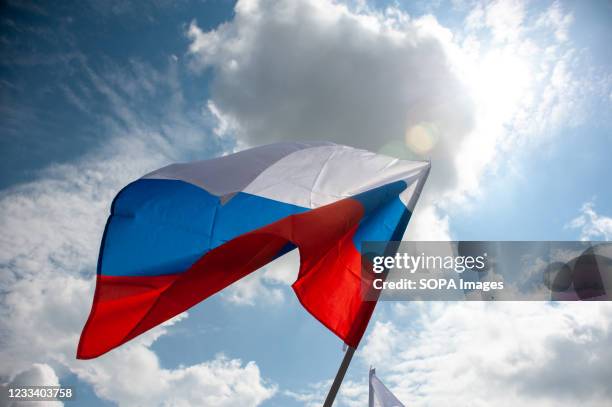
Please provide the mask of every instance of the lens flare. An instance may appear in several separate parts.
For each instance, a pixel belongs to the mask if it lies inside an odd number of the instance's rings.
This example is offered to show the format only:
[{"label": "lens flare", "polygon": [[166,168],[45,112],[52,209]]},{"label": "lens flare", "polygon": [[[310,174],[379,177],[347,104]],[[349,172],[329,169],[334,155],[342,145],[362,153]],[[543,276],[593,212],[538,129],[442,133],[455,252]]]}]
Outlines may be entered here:
[{"label": "lens flare", "polygon": [[425,155],[431,151],[435,147],[437,140],[437,126],[431,123],[420,123],[411,127],[406,131],[405,138],[406,145],[410,151],[419,155]]}]

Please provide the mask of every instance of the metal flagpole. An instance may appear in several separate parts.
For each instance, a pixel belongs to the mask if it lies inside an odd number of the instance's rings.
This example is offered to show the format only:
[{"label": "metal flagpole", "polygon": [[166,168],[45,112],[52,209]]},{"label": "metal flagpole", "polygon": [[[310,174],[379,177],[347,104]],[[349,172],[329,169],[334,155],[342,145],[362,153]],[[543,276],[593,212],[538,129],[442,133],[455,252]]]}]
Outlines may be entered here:
[{"label": "metal flagpole", "polygon": [[[323,405],[323,407],[332,407],[336,396],[354,354],[356,349],[349,346],[346,351],[343,359],[334,380]],[[382,277],[383,281],[385,281],[388,273],[384,273]],[[388,250],[388,245],[385,251],[385,255]],[[398,249],[396,247],[395,251]]]},{"label": "metal flagpole", "polygon": [[[356,349],[349,346],[342,361],[334,380],[323,405],[323,407],[332,407],[336,396],[344,378]],[[388,242],[393,245],[391,250],[388,245],[385,249],[385,255],[391,252],[396,253],[399,246],[399,242]],[[388,273],[384,273],[382,277],[383,281],[385,281]]]},{"label": "metal flagpole", "polygon": [[369,385],[369,392],[368,403],[368,407],[374,407],[374,393],[372,383],[372,377],[375,373],[375,369],[373,369],[370,365],[369,376],[369,381],[368,379]]},{"label": "metal flagpole", "polygon": [[[352,347],[348,347],[325,401],[322,407],[332,407],[339,389],[356,349]],[[399,247],[400,243],[399,241],[389,241],[384,251],[384,255],[391,255],[391,253],[396,253]],[[419,182],[412,198],[416,203],[416,197],[418,197],[422,188],[423,188],[426,177],[425,179],[419,180]],[[382,276],[383,281],[385,281],[388,274],[388,270]],[[370,388],[370,397],[372,397],[372,392]],[[406,219],[406,225],[404,225],[404,231],[407,224],[407,220]],[[429,168],[426,173],[429,174]],[[370,370],[370,377],[372,373]],[[376,301],[378,303],[378,297]]]},{"label": "metal flagpole", "polygon": [[338,391],[341,385],[348,368],[356,349],[352,347],[348,347],[346,351],[343,359],[328,394],[324,403],[323,407],[332,407],[333,404]]}]

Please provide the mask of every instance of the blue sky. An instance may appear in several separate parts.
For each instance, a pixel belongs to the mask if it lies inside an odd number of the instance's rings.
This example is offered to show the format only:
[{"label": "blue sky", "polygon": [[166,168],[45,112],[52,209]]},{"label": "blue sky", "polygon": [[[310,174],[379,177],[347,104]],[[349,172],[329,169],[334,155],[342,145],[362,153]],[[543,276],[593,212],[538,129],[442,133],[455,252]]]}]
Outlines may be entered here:
[{"label": "blue sky", "polygon": [[[274,141],[324,138],[405,158],[432,159],[432,174],[405,237],[410,239],[503,240],[542,240],[609,239],[612,235],[612,195],[606,175],[612,172],[612,95],[611,6],[609,2],[454,1],[450,2],[317,1],[145,1],[91,1],[50,4],[11,0],[0,6],[0,230],[0,382],[70,384],[78,387],[81,405],[229,405],[298,406],[319,404],[342,357],[342,343],[303,310],[288,286],[297,269],[296,257],[283,258],[246,282],[202,303],[177,320],[95,361],[75,362],[76,341],[89,310],[99,241],[112,197],[124,185],[151,170],[173,162],[207,158]],[[497,405],[606,405],[612,396],[604,383],[612,364],[610,306],[569,304],[553,309],[545,305],[411,304],[380,303],[347,377],[340,405],[365,405],[368,365],[375,364],[379,375],[408,405],[447,405],[450,400],[478,405],[495,400]],[[564,355],[573,351],[579,364],[585,342],[600,357],[586,367],[571,364]],[[533,364],[509,363],[520,356]]]}]

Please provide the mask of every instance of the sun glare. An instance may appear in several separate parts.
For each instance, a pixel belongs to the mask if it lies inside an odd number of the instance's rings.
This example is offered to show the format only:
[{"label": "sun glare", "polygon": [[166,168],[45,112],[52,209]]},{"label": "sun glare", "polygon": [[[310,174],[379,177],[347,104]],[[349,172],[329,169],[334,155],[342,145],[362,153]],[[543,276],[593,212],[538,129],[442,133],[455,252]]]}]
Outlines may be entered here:
[{"label": "sun glare", "polygon": [[528,60],[509,50],[491,50],[484,55],[473,67],[468,84],[471,90],[478,109],[490,119],[498,122],[504,122],[512,116],[520,105],[525,102],[532,84]]}]

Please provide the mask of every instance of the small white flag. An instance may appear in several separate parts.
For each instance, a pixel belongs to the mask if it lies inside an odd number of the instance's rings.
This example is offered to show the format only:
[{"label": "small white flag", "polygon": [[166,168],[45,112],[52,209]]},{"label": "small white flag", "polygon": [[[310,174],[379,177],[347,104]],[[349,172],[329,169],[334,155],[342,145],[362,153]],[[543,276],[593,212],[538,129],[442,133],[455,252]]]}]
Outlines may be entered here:
[{"label": "small white flag", "polygon": [[375,374],[375,369],[370,369],[369,378],[369,407],[405,407],[385,385],[380,380]]}]

